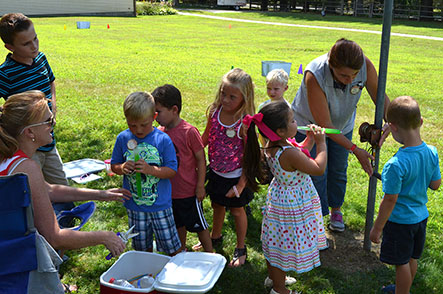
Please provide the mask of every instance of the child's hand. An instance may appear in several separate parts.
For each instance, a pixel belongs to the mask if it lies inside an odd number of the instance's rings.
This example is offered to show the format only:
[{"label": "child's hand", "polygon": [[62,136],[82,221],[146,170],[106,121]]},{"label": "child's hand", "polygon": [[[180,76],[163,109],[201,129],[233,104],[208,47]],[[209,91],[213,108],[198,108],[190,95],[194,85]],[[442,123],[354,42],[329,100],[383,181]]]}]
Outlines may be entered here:
[{"label": "child's hand", "polygon": [[377,244],[380,243],[380,239],[382,232],[382,230],[377,229],[374,227],[373,227],[370,232],[370,239],[372,242]]},{"label": "child's hand", "polygon": [[240,196],[244,188],[245,187],[239,187],[241,186],[237,184],[237,185],[232,186],[226,194],[225,197],[230,198],[231,198],[235,197],[240,198]]},{"label": "child's hand", "polygon": [[124,175],[133,173],[135,168],[135,164],[134,161],[126,161],[126,162],[122,164],[122,171]]},{"label": "child's hand", "polygon": [[307,134],[312,134],[313,137],[316,144],[320,144],[325,143],[325,132],[324,128],[318,126],[314,124],[311,124],[307,126],[309,126],[310,130]]},{"label": "child's hand", "polygon": [[196,191],[196,195],[199,202],[203,201],[206,195],[205,187],[203,186],[197,186]]},{"label": "child's hand", "polygon": [[140,159],[136,162],[135,163],[135,172],[137,172],[145,174],[152,174],[153,167],[146,162],[145,160],[141,159]]},{"label": "child's hand", "polygon": [[307,131],[306,134],[306,139],[304,139],[308,141],[306,142],[312,142],[316,139],[314,139],[314,135],[312,131]]}]

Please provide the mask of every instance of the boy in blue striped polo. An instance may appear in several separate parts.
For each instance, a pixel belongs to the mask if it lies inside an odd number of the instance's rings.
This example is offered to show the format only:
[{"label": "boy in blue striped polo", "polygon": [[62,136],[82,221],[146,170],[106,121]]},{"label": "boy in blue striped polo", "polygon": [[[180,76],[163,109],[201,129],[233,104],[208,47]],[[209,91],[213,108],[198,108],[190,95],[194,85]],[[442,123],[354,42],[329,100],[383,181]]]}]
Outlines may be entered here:
[{"label": "boy in blue striped polo", "polygon": [[[55,77],[43,52],[39,52],[39,41],[32,22],[29,18],[20,13],[11,13],[3,15],[0,21],[0,36],[4,43],[6,48],[11,52],[7,56],[3,64],[0,65],[0,96],[7,100],[9,96],[30,90],[40,90],[45,94],[48,100],[48,104],[55,118],[56,115]],[[55,138],[50,144],[40,147],[32,158],[40,165],[46,181],[51,184],[57,184],[68,185],[64,171],[62,162],[55,145]],[[63,203],[63,207],[54,206],[56,210],[69,209],[74,207],[73,203]]]}]

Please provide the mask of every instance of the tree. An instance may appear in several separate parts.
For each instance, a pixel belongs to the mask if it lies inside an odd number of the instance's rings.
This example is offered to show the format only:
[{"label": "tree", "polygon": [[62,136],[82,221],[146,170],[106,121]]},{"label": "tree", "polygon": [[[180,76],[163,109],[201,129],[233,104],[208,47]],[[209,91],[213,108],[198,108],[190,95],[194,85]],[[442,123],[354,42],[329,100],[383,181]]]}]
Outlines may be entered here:
[{"label": "tree", "polygon": [[280,11],[288,11],[288,0],[280,0]]},{"label": "tree", "polygon": [[427,21],[433,21],[433,0],[421,0],[420,5],[420,20]]}]

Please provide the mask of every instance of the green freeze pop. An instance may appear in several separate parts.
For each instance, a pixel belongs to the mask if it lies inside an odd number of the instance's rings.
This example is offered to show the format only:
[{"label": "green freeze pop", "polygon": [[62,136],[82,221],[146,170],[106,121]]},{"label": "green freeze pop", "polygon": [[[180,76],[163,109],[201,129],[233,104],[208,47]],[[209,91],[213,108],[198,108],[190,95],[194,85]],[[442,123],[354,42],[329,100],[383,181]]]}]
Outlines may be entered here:
[{"label": "green freeze pop", "polygon": [[[324,129],[326,134],[340,134],[341,132],[341,131],[337,129],[325,128]],[[308,131],[311,129],[307,126],[298,126],[298,128],[296,129],[301,130]]]},{"label": "green freeze pop", "polygon": [[[140,198],[142,196],[141,179],[141,174],[138,172],[136,172],[136,180],[137,194]],[[134,150],[134,161],[137,162],[140,158],[138,152],[138,150]]]}]

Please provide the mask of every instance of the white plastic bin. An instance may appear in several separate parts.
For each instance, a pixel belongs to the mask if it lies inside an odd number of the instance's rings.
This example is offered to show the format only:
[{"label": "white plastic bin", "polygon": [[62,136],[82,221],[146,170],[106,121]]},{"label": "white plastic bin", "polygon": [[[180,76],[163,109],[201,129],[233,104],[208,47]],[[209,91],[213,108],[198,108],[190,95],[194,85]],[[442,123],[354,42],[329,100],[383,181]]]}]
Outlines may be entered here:
[{"label": "white plastic bin", "polygon": [[[153,253],[134,251],[130,251],[121,255],[119,259],[104,273],[100,277],[100,294],[106,294],[159,293],[206,293],[213,288],[224,268],[226,260],[222,255],[202,252],[186,252],[178,254],[172,258],[164,255]],[[155,278],[155,282],[151,288],[140,289],[123,287],[108,282],[111,278],[129,280],[133,278],[145,274],[150,274]]]},{"label": "white plastic bin", "polygon": [[288,75],[289,76],[292,63],[281,61],[262,61],[262,76],[266,77],[267,74],[271,71],[275,69],[283,69]]},{"label": "white plastic bin", "polygon": [[77,21],[77,29],[89,29],[90,27],[90,22],[88,21]]}]

